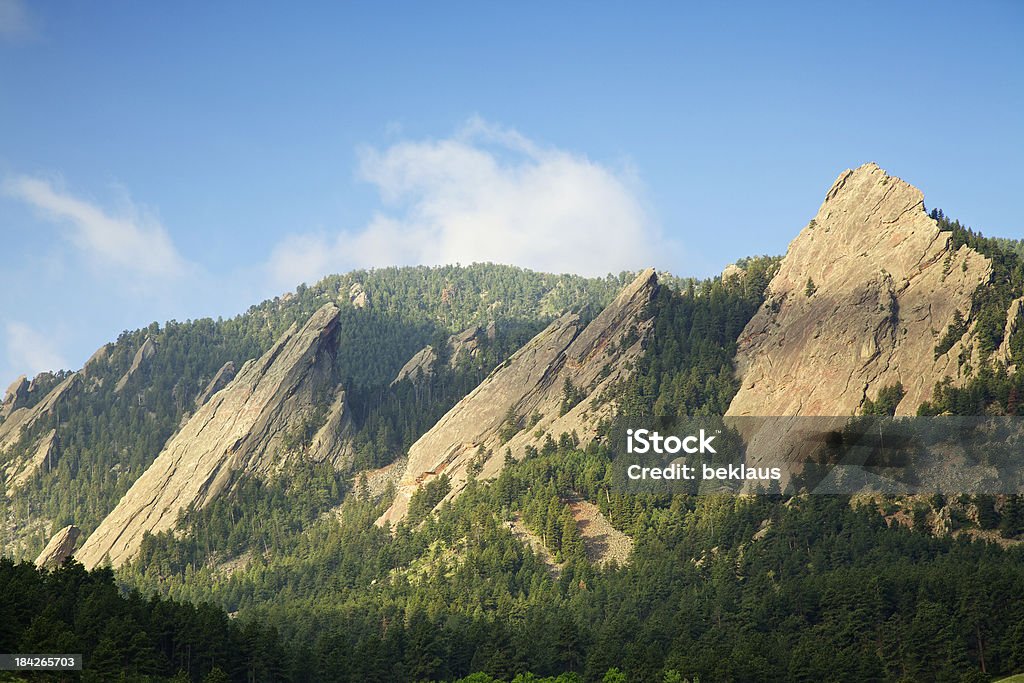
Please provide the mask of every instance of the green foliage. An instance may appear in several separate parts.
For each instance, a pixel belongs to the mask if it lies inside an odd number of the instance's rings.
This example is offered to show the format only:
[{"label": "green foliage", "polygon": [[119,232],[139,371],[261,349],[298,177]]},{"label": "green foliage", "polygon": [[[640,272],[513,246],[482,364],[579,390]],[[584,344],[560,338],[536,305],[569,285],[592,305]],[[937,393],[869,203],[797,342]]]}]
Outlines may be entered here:
[{"label": "green foliage", "polygon": [[805,296],[809,298],[815,294],[817,290],[817,288],[813,280],[809,277],[806,284],[804,292]]},{"label": "green foliage", "polygon": [[195,606],[159,598],[144,599],[138,593],[120,594],[109,569],[87,570],[71,560],[52,572],[39,570],[27,563],[18,564],[0,557],[0,649],[4,652],[81,653],[85,663],[81,681],[139,680],[154,681],[283,681],[292,663],[274,628],[253,621],[235,622],[219,609],[207,604]]},{"label": "green foliage", "polygon": [[[291,324],[301,325],[327,301],[340,307],[332,372],[334,382],[343,386],[356,424],[354,468],[373,468],[391,462],[502,361],[562,312],[575,309],[587,320],[611,300],[632,276],[628,273],[598,278],[545,274],[507,266],[476,264],[468,266],[389,268],[331,276],[311,286],[302,285],[293,293],[264,302],[231,319],[172,321],[121,334],[103,359],[92,365],[80,391],[72,392],[50,418],[41,421],[8,452],[0,455],[0,462],[29,456],[37,440],[54,428],[60,443],[58,460],[31,479],[19,493],[17,504],[0,497],[0,513],[10,522],[0,526],[0,548],[26,544],[20,555],[34,558],[53,530],[74,522],[88,535],[155,458],[182,421],[195,410],[195,399],[222,365],[231,360],[237,367],[267,351]],[[428,342],[443,350],[448,334],[498,320],[495,339],[484,339],[475,359],[463,358],[452,368],[443,357],[428,382],[390,384],[402,365]],[[302,450],[324,417],[320,411],[285,437],[286,450]],[[126,375],[135,355],[148,337],[156,344],[157,352],[116,392],[118,381]],[[34,404],[71,373],[63,372],[41,374],[29,402]],[[349,289],[358,282],[371,299],[364,309],[349,304]],[[39,519],[52,521],[49,525],[34,524]]]},{"label": "green foliage", "polygon": [[408,509],[407,518],[409,523],[415,524],[424,519],[441,501],[451,490],[450,478],[446,473],[431,480],[416,490],[411,498]]},{"label": "green foliage", "polygon": [[956,342],[960,340],[967,330],[967,324],[961,312],[956,310],[953,316],[953,320],[948,327],[945,333],[935,347],[934,352],[934,358],[938,358],[949,351]]},{"label": "green foliage", "polygon": [[562,390],[562,399],[559,412],[560,416],[564,416],[584,399],[588,395],[584,390],[575,386],[567,376],[564,382]]},{"label": "green foliage", "polygon": [[905,395],[905,392],[901,383],[896,384],[883,387],[879,391],[876,400],[866,398],[862,407],[861,413],[864,415],[879,416],[894,416],[897,408]]}]

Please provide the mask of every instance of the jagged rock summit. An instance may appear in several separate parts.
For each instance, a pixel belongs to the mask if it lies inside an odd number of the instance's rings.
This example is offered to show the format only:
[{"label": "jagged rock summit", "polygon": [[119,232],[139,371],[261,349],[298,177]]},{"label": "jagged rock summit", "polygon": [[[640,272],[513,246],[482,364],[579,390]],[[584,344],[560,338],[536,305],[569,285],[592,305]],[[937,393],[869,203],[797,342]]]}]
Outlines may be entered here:
[{"label": "jagged rock summit", "polygon": [[769,286],[764,303],[739,338],[736,365],[741,384],[726,416],[848,416],[857,413],[866,398],[875,399],[880,388],[900,383],[906,392],[896,411],[900,415],[915,414],[919,405],[930,398],[935,383],[948,376],[956,383],[963,379],[961,357],[970,358],[974,345],[969,329],[947,352],[937,354],[936,347],[959,311],[969,321],[972,293],[991,278],[991,263],[986,257],[964,245],[954,250],[950,233],[940,231],[936,222],[926,214],[922,192],[871,163],[842,173],[829,190],[816,216],[794,239]]},{"label": "jagged rock summit", "polygon": [[[378,520],[378,524],[398,522],[405,517],[413,492],[429,481],[447,473],[451,481],[450,499],[463,491],[471,469],[483,480],[497,475],[504,463],[505,450],[519,458],[529,444],[539,448],[545,437],[575,432],[583,445],[595,438],[598,423],[613,414],[616,406],[599,400],[605,388],[631,374],[634,360],[642,353],[643,343],[652,328],[647,308],[658,286],[654,269],[643,271],[607,308],[585,327],[576,314],[564,314],[504,362],[410,447],[408,462],[392,505]],[[582,399],[562,415],[563,391],[567,379],[580,394]],[[510,411],[515,417],[516,425],[507,425]],[[502,435],[516,431],[506,442]]]},{"label": "jagged rock summit", "polygon": [[232,381],[208,400],[165,445],[162,451],[75,555],[89,569],[108,559],[115,568],[136,555],[145,532],[156,533],[173,528],[180,511],[191,506],[199,510],[230,485],[235,474],[243,470],[267,474],[276,470],[285,454],[284,437],[312,414],[318,397],[331,390],[330,373],[339,308],[328,303],[311,316],[300,330],[295,324],[260,359],[247,361]]}]

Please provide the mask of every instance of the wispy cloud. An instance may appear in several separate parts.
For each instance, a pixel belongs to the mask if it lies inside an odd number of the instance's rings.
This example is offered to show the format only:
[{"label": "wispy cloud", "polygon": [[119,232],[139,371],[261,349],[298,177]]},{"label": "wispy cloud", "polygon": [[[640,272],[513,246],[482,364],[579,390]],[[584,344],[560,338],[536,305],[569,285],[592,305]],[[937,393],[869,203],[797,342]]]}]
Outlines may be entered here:
[{"label": "wispy cloud", "polygon": [[0,39],[9,40],[17,40],[31,37],[33,33],[32,23],[27,10],[22,0],[0,0]]},{"label": "wispy cloud", "polygon": [[42,178],[21,175],[7,178],[3,184],[4,193],[32,205],[52,222],[66,226],[65,234],[74,245],[102,267],[113,267],[134,275],[150,278],[167,278],[181,276],[187,268],[167,233],[155,217],[125,198],[118,212],[114,213],[73,195]]},{"label": "wispy cloud", "polygon": [[386,207],[360,230],[290,236],[276,246],[268,266],[275,281],[284,288],[353,267],[491,261],[545,270],[598,274],[646,266],[670,249],[640,198],[637,181],[629,173],[613,169],[576,154],[538,144],[516,131],[473,118],[457,134],[442,140],[402,141],[383,149],[362,150],[358,176],[376,186]]},{"label": "wispy cloud", "polygon": [[55,370],[67,368],[68,364],[58,349],[53,339],[39,332],[26,323],[15,321],[8,321],[5,326],[6,342],[6,350],[8,358],[8,365],[24,372],[30,376],[46,370]]}]

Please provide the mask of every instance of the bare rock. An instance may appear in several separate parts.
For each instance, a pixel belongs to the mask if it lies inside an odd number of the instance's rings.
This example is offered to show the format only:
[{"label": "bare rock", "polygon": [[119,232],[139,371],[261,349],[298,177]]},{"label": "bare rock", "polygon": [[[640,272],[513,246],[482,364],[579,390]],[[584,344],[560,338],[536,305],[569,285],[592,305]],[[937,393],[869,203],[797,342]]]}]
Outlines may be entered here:
[{"label": "bare rock", "polygon": [[227,361],[217,372],[201,393],[196,398],[195,403],[197,407],[204,405],[211,397],[230,383],[236,375],[236,368],[233,361]]},{"label": "bare rock", "polygon": [[357,282],[352,285],[349,291],[349,302],[356,308],[362,309],[369,305],[369,296],[362,284]]},{"label": "bare rock", "polygon": [[150,360],[157,353],[157,342],[151,337],[147,336],[143,343],[136,352],[129,370],[121,377],[115,386],[115,393],[121,393],[124,389],[130,379],[142,368],[143,364]]},{"label": "bare rock", "polygon": [[[921,192],[871,163],[841,174],[828,192],[816,216],[793,241],[768,289],[766,300],[739,337],[736,363],[741,386],[726,416],[847,416],[855,414],[867,398],[875,398],[880,388],[901,383],[906,393],[897,410],[897,415],[914,415],[919,405],[930,398],[935,383],[949,376],[955,383],[965,380],[959,357],[972,355],[974,343],[969,331],[946,352],[936,357],[936,346],[958,313],[968,316],[973,292],[991,278],[990,260],[966,246],[954,250],[950,233],[942,232],[925,211]],[[759,448],[765,452],[783,445],[785,433],[774,421],[774,434],[748,444],[748,452],[756,458]]]},{"label": "bare rock", "polygon": [[[642,344],[653,327],[646,311],[658,285],[654,269],[647,269],[585,328],[575,314],[563,315],[503,363],[410,448],[407,465],[391,507],[378,520],[378,524],[395,523],[404,518],[414,490],[444,473],[452,479],[451,500],[463,490],[472,470],[481,478],[495,477],[503,467],[506,448],[514,457],[521,457],[527,446],[541,447],[546,434],[576,433],[583,445],[595,438],[599,422],[613,414],[616,406],[597,400],[606,387],[631,375],[634,362],[642,352]],[[562,416],[563,385],[567,379],[584,394],[584,399]],[[510,409],[519,419],[519,431],[505,443],[501,437]],[[486,456],[482,462],[477,459],[480,452]]]},{"label": "bare rock", "polygon": [[80,530],[77,526],[69,525],[54,534],[35,561],[35,567],[49,569],[61,566],[66,559],[71,556],[75,548],[77,541],[81,534]]},{"label": "bare rock", "polygon": [[109,354],[112,344],[107,343],[98,348],[86,362],[82,369],[82,374],[91,377],[97,374],[100,365],[109,358]]},{"label": "bare rock", "polygon": [[22,433],[28,430],[40,420],[46,418],[69,398],[77,393],[82,385],[82,377],[80,373],[75,373],[66,378],[49,392],[44,398],[30,408],[24,407],[15,409],[0,426],[0,455],[20,440]]},{"label": "bare rock", "polygon": [[314,436],[309,449],[309,456],[316,462],[328,462],[337,470],[347,471],[351,468],[355,454],[351,439],[354,428],[346,400],[346,391],[339,385],[327,415],[327,419]]},{"label": "bare rock", "polygon": [[1012,301],[1008,309],[1003,339],[995,355],[997,359],[1009,364],[1011,361],[1010,338],[1017,330],[1020,323],[1022,311],[1022,305],[1024,305],[1024,296]]},{"label": "bare rock", "polygon": [[447,341],[449,356],[448,362],[450,367],[455,367],[463,356],[467,356],[471,358],[476,358],[480,352],[480,345],[486,337],[486,332],[481,326],[473,326],[461,332],[450,336]]},{"label": "bare rock", "polygon": [[294,324],[263,357],[245,363],[233,381],[210,398],[166,444],[161,452],[75,555],[89,569],[108,559],[115,568],[134,557],[146,532],[155,533],[174,528],[179,512],[190,505],[199,510],[229,487],[238,473],[245,471],[266,475],[277,471],[287,450],[284,438],[312,416],[318,397],[328,391],[339,308],[328,303],[311,316],[301,329]]},{"label": "bare rock", "polygon": [[403,380],[408,379],[414,382],[419,380],[428,378],[433,375],[437,358],[437,354],[433,346],[428,345],[415,354],[410,359],[399,371],[395,378],[391,383],[392,386]]},{"label": "bare rock", "polygon": [[7,482],[8,494],[24,485],[31,479],[32,475],[41,469],[48,471],[54,466],[59,455],[59,441],[56,430],[51,430],[37,441],[30,457],[13,459],[5,466],[5,474]]},{"label": "bare rock", "polygon": [[22,375],[11,384],[8,388],[3,401],[0,405],[0,418],[5,418],[16,409],[24,406],[28,399],[29,393],[29,383],[25,375]]},{"label": "bare rock", "polygon": [[734,263],[726,266],[721,273],[721,280],[724,282],[731,279],[741,277],[746,273],[745,269]]}]

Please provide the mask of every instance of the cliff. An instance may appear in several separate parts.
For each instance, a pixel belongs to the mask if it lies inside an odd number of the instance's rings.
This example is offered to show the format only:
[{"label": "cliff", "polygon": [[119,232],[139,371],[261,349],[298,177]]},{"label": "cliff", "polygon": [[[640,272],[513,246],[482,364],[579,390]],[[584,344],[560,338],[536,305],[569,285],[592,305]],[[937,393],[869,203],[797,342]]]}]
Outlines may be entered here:
[{"label": "cliff", "polygon": [[136,555],[145,532],[157,533],[173,528],[180,511],[192,506],[198,510],[230,486],[235,475],[243,470],[267,474],[276,470],[285,454],[284,438],[311,417],[319,397],[330,390],[330,370],[338,310],[332,303],[320,308],[299,330],[294,324],[273,347],[257,360],[247,361],[229,384],[211,396],[167,443],[152,465],[139,477],[108,516],[87,539],[75,557],[91,569],[108,558],[115,568]]},{"label": "cliff", "polygon": [[[556,320],[502,364],[413,444],[392,505],[378,520],[378,524],[396,523],[405,517],[411,497],[418,488],[434,478],[447,474],[453,483],[449,499],[461,493],[472,469],[481,479],[496,476],[503,466],[505,450],[520,458],[527,446],[540,447],[546,437],[575,432],[584,445],[594,438],[599,423],[614,412],[614,405],[598,400],[602,393],[613,383],[629,375],[652,325],[646,311],[658,284],[653,269],[647,269],[629,285],[589,325],[583,326],[578,316],[570,313]],[[562,415],[563,390],[568,380],[582,399]]]},{"label": "cliff", "polygon": [[[850,416],[884,387],[901,383],[905,393],[896,414],[913,415],[920,404],[931,397],[934,385],[945,377],[960,383],[964,378],[964,363],[974,352],[970,317],[972,293],[991,278],[989,259],[965,246],[954,250],[950,233],[940,231],[936,222],[926,214],[922,192],[871,163],[842,173],[827,193],[818,213],[791,243],[779,269],[769,285],[766,300],[740,336],[736,363],[741,385],[728,410],[726,416]],[[943,354],[935,349],[959,312],[967,321],[967,331]],[[771,445],[752,443],[752,451]],[[775,443],[782,437],[776,428]]]}]

